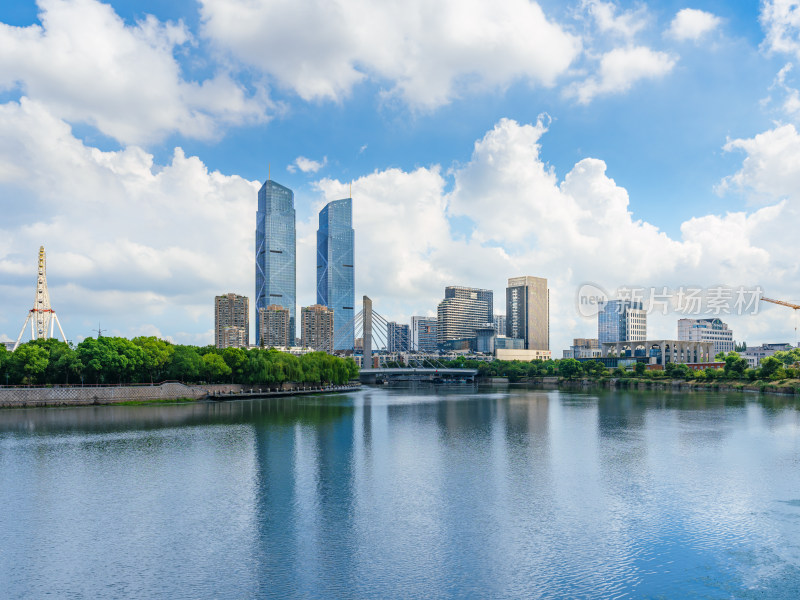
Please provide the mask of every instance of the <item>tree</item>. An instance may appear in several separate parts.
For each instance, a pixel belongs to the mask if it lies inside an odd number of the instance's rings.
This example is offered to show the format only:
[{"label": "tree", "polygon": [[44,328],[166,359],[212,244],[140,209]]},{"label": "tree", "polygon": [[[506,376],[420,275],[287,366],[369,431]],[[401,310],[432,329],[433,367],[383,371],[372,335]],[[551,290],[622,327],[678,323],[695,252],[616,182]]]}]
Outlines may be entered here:
[{"label": "tree", "polygon": [[168,378],[188,382],[197,382],[200,376],[202,367],[202,358],[195,347],[179,345],[173,347],[173,351],[169,361],[165,366],[165,371]]},{"label": "tree", "polygon": [[783,363],[778,359],[772,356],[762,359],[758,373],[758,377],[761,379],[781,379],[785,378],[786,374],[783,368]]},{"label": "tree", "polygon": [[155,378],[160,380],[166,367],[175,351],[175,347],[171,344],[165,341],[159,339],[154,336],[138,336],[131,341],[142,350],[142,366],[143,374],[146,374],[152,384]]},{"label": "tree", "polygon": [[583,370],[580,362],[573,358],[568,358],[560,361],[559,362],[557,367],[559,376],[570,379],[580,374]]},{"label": "tree", "polygon": [[220,355],[215,353],[208,353],[202,356],[202,372],[207,381],[212,382],[218,382],[230,376],[231,370]]},{"label": "tree", "polygon": [[725,357],[725,364],[724,371],[726,376],[730,378],[742,378],[745,372],[748,367],[748,363],[746,359],[740,357],[738,353],[734,352],[730,352]]},{"label": "tree", "polygon": [[672,377],[678,378],[687,379],[691,378],[692,370],[685,364],[675,364],[673,370]]},{"label": "tree", "polygon": [[31,384],[42,383],[49,363],[49,354],[46,348],[32,341],[19,346],[12,354],[8,365],[9,373],[16,383]]},{"label": "tree", "polygon": [[634,367],[634,370],[637,376],[642,376],[647,371],[645,363],[639,362],[637,362]]},{"label": "tree", "polygon": [[594,378],[599,378],[607,374],[607,370],[604,365],[600,362],[595,360],[590,360],[581,364],[585,374],[589,377]]}]

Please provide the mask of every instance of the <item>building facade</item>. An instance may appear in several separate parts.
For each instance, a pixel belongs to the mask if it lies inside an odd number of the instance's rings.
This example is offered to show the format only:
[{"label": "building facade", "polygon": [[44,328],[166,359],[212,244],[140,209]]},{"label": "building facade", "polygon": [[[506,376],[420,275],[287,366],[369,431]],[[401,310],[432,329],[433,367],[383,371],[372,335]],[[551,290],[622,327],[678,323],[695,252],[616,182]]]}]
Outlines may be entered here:
[{"label": "building facade", "polygon": [[526,276],[524,277],[509,278],[506,290],[506,336],[510,338],[519,338],[525,340],[525,349],[532,350],[549,350],[549,292],[546,278]]},{"label": "building facade", "polygon": [[[231,293],[215,297],[215,344],[216,348],[237,347],[247,347],[249,343],[249,299],[244,296]],[[235,332],[228,331],[235,328]]]},{"label": "building facade", "polygon": [[763,359],[769,356],[773,356],[777,351],[789,351],[793,349],[792,345],[788,343],[766,343],[756,347],[747,347],[744,351],[740,353],[741,357],[746,359],[750,368],[758,368],[758,367]]},{"label": "building facade", "polygon": [[585,359],[586,358],[599,358],[601,354],[600,344],[598,339],[590,338],[575,338],[573,341],[573,345],[567,350],[563,350],[563,358]]},{"label": "building facade", "polygon": [[721,319],[717,318],[691,319],[687,318],[683,318],[678,321],[678,340],[685,341],[705,341],[712,342],[714,355],[722,352],[726,353],[734,351],[735,347],[733,339],[733,333]]},{"label": "building facade", "polygon": [[499,314],[495,314],[493,320],[493,324],[495,328],[496,334],[499,336],[505,336],[507,331],[507,324],[506,315]]},{"label": "building facade", "polygon": [[303,347],[318,351],[333,353],[334,311],[323,305],[316,304],[308,307],[301,308],[301,328],[302,334],[301,343]]},{"label": "building facade", "polygon": [[495,339],[495,346],[496,350],[524,350],[525,343],[524,339],[518,338],[510,338],[506,336],[497,336]]},{"label": "building facade", "polygon": [[447,341],[474,338],[476,329],[485,323],[492,310],[491,298],[492,291],[456,286],[450,286],[445,289],[445,299],[437,306],[437,345],[440,346]]},{"label": "building facade", "polygon": [[294,340],[290,338],[290,315],[289,310],[279,305],[272,304],[264,308],[259,309],[259,318],[258,320],[260,329],[258,337],[260,344],[265,347],[283,347],[288,348],[293,345]]},{"label": "building facade", "polygon": [[410,335],[410,329],[409,325],[403,324],[399,324],[395,322],[387,322],[387,352],[409,352],[411,344]]},{"label": "building facade", "polygon": [[475,348],[476,352],[486,354],[495,354],[495,340],[497,336],[494,323],[488,323],[476,329],[476,343]]},{"label": "building facade", "polygon": [[[294,341],[296,328],[296,239],[293,191],[269,179],[259,189],[256,221],[256,330],[259,336],[261,331],[259,310],[270,305],[279,305],[289,310],[290,317],[289,330],[289,338]],[[257,344],[261,346],[261,340],[257,338]]]},{"label": "building facade", "polygon": [[437,318],[433,317],[417,316],[411,316],[411,350],[419,352],[435,352],[437,349]]},{"label": "building facade", "polygon": [[316,267],[317,295],[317,303],[331,308],[334,314],[334,350],[352,351],[354,347],[354,233],[352,226],[352,199],[346,198],[328,203],[319,213],[319,228],[317,232],[317,263]]},{"label": "building facade", "polygon": [[598,315],[598,339],[600,344],[633,341],[642,341],[647,339],[647,314],[641,301],[615,299],[606,301],[600,308]]}]

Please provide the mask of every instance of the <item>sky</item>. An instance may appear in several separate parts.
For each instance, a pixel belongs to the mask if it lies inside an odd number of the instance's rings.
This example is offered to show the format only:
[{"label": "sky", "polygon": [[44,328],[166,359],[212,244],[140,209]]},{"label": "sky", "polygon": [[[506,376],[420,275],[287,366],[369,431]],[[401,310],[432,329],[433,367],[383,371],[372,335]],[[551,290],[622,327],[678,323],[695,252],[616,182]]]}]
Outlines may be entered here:
[{"label": "sky", "polygon": [[[178,343],[213,344],[213,296],[233,292],[253,298],[256,192],[267,176],[294,190],[297,215],[297,307],[314,304],[317,213],[326,202],[352,194],[356,245],[356,297],[371,296],[375,310],[388,319],[407,323],[411,315],[434,315],[447,284],[494,289],[496,312],[504,312],[506,279],[523,275],[547,277],[550,290],[551,349],[558,358],[574,337],[597,337],[596,317],[581,304],[585,289],[598,289],[610,296],[641,293],[651,303],[648,338],[674,338],[679,317],[720,316],[747,344],[795,340],[796,311],[762,302],[744,309],[734,301],[746,292],[800,303],[798,229],[800,217],[800,6],[790,0],[661,2],[526,0],[414,0],[378,2],[359,0],[180,0],[171,1],[11,0],[0,4],[0,341],[16,339],[35,297],[37,249],[46,246],[50,298],[68,338],[76,343],[102,329],[106,335],[156,335]],[[699,312],[680,303],[686,290],[699,290],[706,299]]]}]

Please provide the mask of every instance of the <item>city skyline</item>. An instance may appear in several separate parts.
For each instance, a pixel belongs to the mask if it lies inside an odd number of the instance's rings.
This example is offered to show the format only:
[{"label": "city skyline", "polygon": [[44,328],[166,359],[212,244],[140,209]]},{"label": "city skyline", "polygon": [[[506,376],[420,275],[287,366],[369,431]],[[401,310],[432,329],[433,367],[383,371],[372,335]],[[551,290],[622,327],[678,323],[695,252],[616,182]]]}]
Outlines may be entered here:
[{"label": "city skyline", "polygon": [[[316,215],[326,203],[347,196],[352,182],[358,270],[355,295],[370,294],[382,315],[406,324],[413,315],[433,315],[443,287],[454,285],[490,289],[501,297],[507,278],[524,272],[548,279],[551,292],[551,349],[567,348],[574,337],[593,337],[594,322],[577,314],[574,295],[584,282],[615,287],[762,286],[769,297],[800,301],[793,225],[800,211],[797,89],[798,32],[790,17],[769,1],[756,5],[606,2],[500,4],[492,9],[438,3],[468,28],[489,24],[497,43],[491,53],[449,32],[450,19],[438,20],[433,35],[395,17],[392,7],[376,7],[378,23],[395,23],[370,43],[291,40],[284,53],[266,52],[271,41],[232,36],[216,1],[152,3],[45,0],[7,3],[0,7],[3,97],[0,101],[0,194],[4,216],[0,231],[0,340],[15,340],[36,280],[30,258],[42,244],[48,248],[50,292],[68,338],[77,343],[101,322],[110,335],[158,335],[181,343],[213,343],[212,297],[229,291],[252,298],[250,319],[255,324],[253,200],[265,178],[274,178],[296,193],[297,284],[295,310],[315,302]],[[742,342],[793,341],[793,316],[781,307],[763,305],[758,316],[720,315]],[[308,31],[322,33],[331,22],[362,30],[352,13],[314,15],[303,9]],[[677,314],[647,316],[652,337],[672,338]],[[538,33],[551,44],[545,50],[516,41],[516,26]],[[271,22],[287,25],[288,13],[265,2]],[[424,16],[428,5],[411,4],[404,11]],[[257,31],[266,13],[255,11],[252,21]],[[41,57],[60,56],[58,66]]]}]

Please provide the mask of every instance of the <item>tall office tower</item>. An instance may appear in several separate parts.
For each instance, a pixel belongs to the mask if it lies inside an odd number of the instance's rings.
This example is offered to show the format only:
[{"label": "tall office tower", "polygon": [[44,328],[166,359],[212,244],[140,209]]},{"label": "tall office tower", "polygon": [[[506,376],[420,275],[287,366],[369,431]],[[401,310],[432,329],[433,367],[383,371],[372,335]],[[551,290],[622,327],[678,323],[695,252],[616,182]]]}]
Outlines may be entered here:
[{"label": "tall office tower", "polygon": [[476,329],[487,322],[487,315],[492,315],[492,291],[454,286],[445,287],[445,299],[437,306],[437,344],[442,344],[449,340],[474,338]]},{"label": "tall office tower", "polygon": [[421,352],[436,352],[437,348],[437,317],[411,316],[411,350]]},{"label": "tall office tower", "polygon": [[519,338],[524,340],[524,348],[528,350],[549,350],[549,292],[546,279],[529,276],[509,278],[506,290],[506,335],[510,338]]},{"label": "tall office tower", "polygon": [[325,306],[319,304],[301,308],[302,346],[318,351],[333,353],[334,311]]},{"label": "tall office tower", "polygon": [[647,314],[641,301],[616,299],[606,301],[600,308],[598,315],[598,339],[600,344],[605,343],[631,341],[646,341]]},{"label": "tall office tower", "polygon": [[259,325],[260,329],[258,338],[264,347],[290,347],[295,340],[289,338],[290,318],[289,310],[279,305],[271,304],[265,308],[259,309]]},{"label": "tall office tower", "polygon": [[387,352],[408,352],[410,349],[410,329],[409,325],[403,324],[399,324],[395,322],[387,322]]},{"label": "tall office tower", "polygon": [[488,322],[493,322],[494,317],[493,310],[493,291],[485,289],[473,288],[458,286],[449,286],[445,288],[445,299],[454,298],[463,298],[476,299],[487,303],[487,311],[486,316],[481,319],[481,324]]},{"label": "tall office tower", "polygon": [[[296,323],[296,239],[293,191],[269,179],[259,189],[255,245],[256,251],[256,330],[258,336],[261,331],[259,310],[272,304],[279,305],[290,311],[289,336],[291,340],[295,339]],[[261,341],[259,337],[256,342],[261,346]]]},{"label": "tall office tower", "polygon": [[215,297],[215,344],[216,348],[235,347],[247,347],[249,343],[249,301],[247,297],[231,293]]},{"label": "tall office tower", "polygon": [[507,330],[507,324],[506,315],[495,314],[493,319],[493,323],[496,332],[498,336],[506,336]]},{"label": "tall office tower", "polygon": [[317,303],[332,308],[334,317],[334,350],[354,350],[354,231],[352,227],[352,198],[346,198],[328,203],[319,213],[319,228],[317,234]]},{"label": "tall office tower", "polygon": [[733,332],[729,329],[728,325],[718,318],[710,317],[712,318],[695,319],[683,318],[678,321],[678,341],[692,341],[713,342],[713,354],[716,355],[721,352],[727,353],[734,351],[735,347],[733,339]]}]

